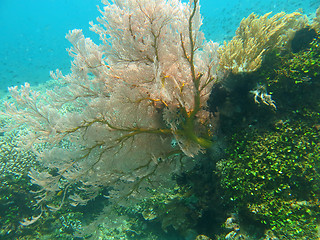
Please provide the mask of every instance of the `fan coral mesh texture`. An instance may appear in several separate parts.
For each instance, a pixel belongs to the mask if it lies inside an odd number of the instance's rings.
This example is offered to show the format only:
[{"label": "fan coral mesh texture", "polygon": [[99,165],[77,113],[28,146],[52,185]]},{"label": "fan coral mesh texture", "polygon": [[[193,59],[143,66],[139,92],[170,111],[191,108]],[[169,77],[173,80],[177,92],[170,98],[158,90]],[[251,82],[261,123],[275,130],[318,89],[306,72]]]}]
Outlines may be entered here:
[{"label": "fan coral mesh texture", "polygon": [[[119,0],[110,2],[104,1],[105,6],[100,11],[102,15],[98,20],[98,25],[91,23],[92,30],[100,36],[101,44],[97,45],[83,35],[81,30],[70,31],[66,37],[73,45],[68,51],[73,58],[71,73],[65,76],[58,70],[52,74],[55,88],[44,93],[33,91],[27,83],[20,89],[14,87],[10,89],[14,102],[6,104],[6,115],[13,117],[16,124],[26,126],[30,133],[21,140],[25,147],[33,148],[44,169],[32,169],[29,174],[33,183],[39,185],[38,202],[41,206],[56,210],[68,199],[72,200],[72,205],[83,204],[97,195],[101,187],[109,187],[110,198],[125,199],[131,196],[146,196],[148,187],[169,186],[174,183],[170,176],[192,167],[194,163],[192,157],[209,146],[214,124],[213,116],[207,110],[207,101],[216,78],[217,58],[217,44],[205,41],[203,34],[200,30],[201,22],[198,0],[192,1],[188,4],[175,0]],[[49,205],[48,201],[57,203],[58,199],[61,204]]]}]

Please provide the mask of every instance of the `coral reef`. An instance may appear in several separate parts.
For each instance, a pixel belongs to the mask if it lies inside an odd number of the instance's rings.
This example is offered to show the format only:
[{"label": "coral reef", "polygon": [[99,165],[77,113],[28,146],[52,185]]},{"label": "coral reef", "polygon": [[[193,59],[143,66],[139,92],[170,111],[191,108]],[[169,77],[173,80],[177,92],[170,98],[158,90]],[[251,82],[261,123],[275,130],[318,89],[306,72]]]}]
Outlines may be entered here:
[{"label": "coral reef", "polygon": [[[233,136],[236,141],[234,151],[227,160],[219,162],[219,166],[222,176],[222,184],[227,190],[228,196],[237,204],[239,204],[239,211],[245,211],[241,208],[247,209],[253,215],[252,218],[262,222],[272,229],[277,236],[303,237],[304,236],[315,237],[316,233],[317,214],[319,190],[318,185],[320,179],[317,173],[320,166],[318,162],[320,152],[317,144],[319,141],[319,132],[314,130],[313,125],[309,126],[301,121],[296,121],[294,125],[287,123],[282,126],[278,126],[276,131],[264,134],[253,131],[249,133]],[[237,176],[235,179],[231,176]]]},{"label": "coral reef", "polygon": [[[35,167],[37,165],[35,155],[30,151],[25,151],[17,148],[19,137],[27,133],[22,129],[17,129],[8,133],[4,132],[2,136],[0,136],[0,211],[0,239],[4,239],[4,237],[11,238],[13,239],[18,236],[23,235],[19,222],[24,216],[32,214],[35,209],[30,206],[30,202],[32,202],[34,197],[29,191],[33,190],[29,183],[28,172],[31,166]],[[0,118],[0,125],[3,126],[9,124],[8,119]]]},{"label": "coral reef", "polygon": [[[266,58],[264,66],[253,75],[262,84],[267,85],[277,103],[278,111],[273,113],[273,117],[268,119],[269,124],[260,126],[256,124],[233,135],[228,157],[218,162],[218,174],[221,174],[221,183],[225,191],[225,196],[235,208],[240,219],[240,225],[244,226],[251,223],[259,229],[269,229],[265,235],[265,239],[271,236],[275,239],[281,239],[285,237],[295,239],[317,239],[319,198],[320,194],[319,183],[320,133],[317,127],[320,121],[319,76],[320,70],[318,65],[319,57],[319,39],[317,38],[305,49],[295,54],[289,53],[283,56],[273,53]],[[273,63],[269,62],[271,58]]]},{"label": "coral reef", "polygon": [[301,35],[316,27],[319,12],[309,27],[306,17],[298,13],[257,16],[253,14],[243,20],[233,40],[218,50],[218,45],[205,39],[201,30],[201,18],[198,0],[193,0],[188,4],[175,0],[106,1],[97,25],[91,22],[92,30],[99,34],[102,44],[98,46],[83,35],[81,30],[70,31],[67,37],[73,46],[68,52],[74,59],[70,74],[64,76],[59,70],[52,74],[54,79],[36,91],[26,84],[20,88],[12,87],[0,120],[0,167],[1,171],[0,220],[0,239],[155,239],[231,239],[319,239],[320,101],[320,41],[319,36],[297,44]]},{"label": "coral reef", "polygon": [[[68,54],[74,58],[70,74],[65,76],[58,70],[52,75],[56,82],[56,88],[45,93],[32,90],[27,82],[20,90],[16,87],[9,88],[13,101],[6,103],[5,115],[13,118],[16,126],[25,126],[30,132],[19,141],[24,147],[33,149],[44,169],[32,169],[29,173],[31,182],[39,186],[38,202],[42,210],[56,211],[68,200],[74,205],[83,205],[97,196],[102,188],[110,187],[108,194],[111,200],[120,201],[125,205],[149,195],[146,190],[151,185],[164,191],[175,183],[171,176],[192,168],[194,164],[193,157],[211,146],[211,138],[215,124],[213,114],[207,110],[207,101],[216,78],[217,58],[217,45],[211,41],[206,42],[200,29],[201,19],[197,0],[184,4],[179,1],[154,1],[104,1],[105,5],[98,20],[100,25],[92,24],[92,30],[101,36],[102,45],[98,46],[84,36],[81,30],[70,31],[66,37],[73,45]],[[41,215],[24,221],[24,225],[34,223]],[[34,148],[39,144],[43,145],[41,149]]]},{"label": "coral reef", "polygon": [[240,25],[236,32],[236,36],[228,43],[225,42],[223,47],[220,50],[220,67],[235,74],[235,73],[256,71],[261,65],[263,56],[270,50],[284,47],[292,37],[293,33],[297,30],[305,27],[307,23],[307,19],[299,13],[286,14],[282,11],[269,18],[272,13],[268,13],[262,16],[259,16],[253,13],[249,16],[241,21]]},{"label": "coral reef", "polygon": [[319,34],[320,28],[320,6],[316,11],[316,15],[312,22],[311,27],[317,31]]}]

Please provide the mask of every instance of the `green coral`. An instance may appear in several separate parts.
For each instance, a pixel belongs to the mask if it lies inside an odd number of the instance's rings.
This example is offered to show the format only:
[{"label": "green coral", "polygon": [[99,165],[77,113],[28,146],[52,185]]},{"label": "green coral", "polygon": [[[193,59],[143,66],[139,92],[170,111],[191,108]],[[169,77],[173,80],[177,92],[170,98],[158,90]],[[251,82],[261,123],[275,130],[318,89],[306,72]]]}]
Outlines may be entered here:
[{"label": "green coral", "polygon": [[313,108],[317,106],[316,102],[319,101],[320,73],[320,35],[310,44],[310,47],[297,53],[289,53],[282,55],[271,55],[269,60],[262,69],[258,72],[256,77],[261,78],[262,75],[262,83],[267,86],[269,92],[271,92],[274,99],[280,112],[285,113],[304,107]]},{"label": "green coral", "polygon": [[[319,181],[320,155],[320,133],[313,126],[301,121],[297,121],[292,123],[290,122],[277,126],[275,131],[270,132],[260,133],[255,130],[248,132],[235,134],[233,140],[233,148],[228,159],[220,161],[219,166],[222,177],[221,185],[226,189],[226,195],[234,201],[239,208],[245,209],[255,216],[252,217],[265,224],[273,230],[280,236],[288,235],[293,237],[315,236],[316,232],[316,218],[319,206],[318,198],[320,197]],[[316,118],[320,121],[319,113]]]},{"label": "green coral", "polygon": [[162,230],[167,233],[174,229],[175,231],[170,233],[172,234],[176,231],[183,235],[187,234],[188,230],[192,229],[196,224],[199,217],[196,213],[195,208],[198,203],[198,199],[192,192],[189,188],[182,186],[175,185],[172,189],[167,189],[167,191],[158,191],[154,189],[149,189],[150,197],[143,200],[133,207],[121,210],[126,213],[126,215],[133,217],[140,216],[142,220],[151,223],[160,222]]},{"label": "green coral", "polygon": [[320,83],[320,39],[318,38],[311,43],[309,48],[294,54],[290,53],[283,55],[272,53],[266,57],[265,66],[249,77],[254,77],[267,87],[277,105],[277,112],[273,113],[273,118],[265,117],[265,121],[269,121],[265,128],[259,128],[259,125],[238,132],[232,135],[228,156],[223,160],[219,161],[217,165],[224,197],[230,200],[230,205],[239,212],[239,216],[242,220],[263,226],[281,239],[285,238],[296,239],[318,239],[317,233],[319,217],[320,178],[319,174],[320,168],[320,101],[319,97]]},{"label": "green coral", "polygon": [[277,71],[280,78],[286,78],[294,81],[294,83],[299,84],[314,80],[314,78],[319,77],[320,69],[320,37],[317,37],[310,45],[310,47],[305,51],[301,51],[295,54],[292,54],[292,58],[287,61],[285,61],[283,65]]}]

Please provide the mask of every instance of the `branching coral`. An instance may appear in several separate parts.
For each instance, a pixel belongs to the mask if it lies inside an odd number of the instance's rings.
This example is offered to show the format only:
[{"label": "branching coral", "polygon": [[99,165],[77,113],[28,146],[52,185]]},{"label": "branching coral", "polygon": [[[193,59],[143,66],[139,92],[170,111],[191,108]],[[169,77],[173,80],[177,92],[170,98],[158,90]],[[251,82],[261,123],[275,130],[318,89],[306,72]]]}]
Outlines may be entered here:
[{"label": "branching coral", "polygon": [[307,19],[299,13],[286,14],[282,11],[269,18],[272,13],[268,13],[262,16],[259,16],[253,13],[242,20],[239,27],[236,32],[236,36],[228,43],[225,42],[223,47],[220,50],[220,67],[225,70],[230,71],[233,73],[246,72],[252,72],[256,70],[260,67],[263,57],[266,53],[272,49],[284,47],[288,41],[292,36],[295,31],[303,27],[307,24]]},{"label": "branching coral", "polygon": [[311,25],[311,27],[317,31],[319,34],[320,30],[320,6],[316,11],[316,16],[313,20],[313,21]]},{"label": "branching coral", "polygon": [[[207,110],[207,101],[216,78],[217,56],[217,44],[206,42],[200,29],[201,19],[198,0],[186,4],[176,0],[169,1],[143,0],[124,1],[104,1],[105,7],[101,11],[100,25],[92,24],[92,30],[99,34],[103,44],[98,46],[89,39],[84,37],[81,30],[70,31],[66,38],[74,45],[68,52],[74,59],[69,75],[64,76],[58,71],[52,75],[56,82],[56,89],[43,93],[33,91],[28,83],[19,90],[16,86],[10,89],[14,103],[7,103],[5,115],[13,118],[17,125],[27,126],[30,134],[21,140],[28,148],[38,143],[45,143],[42,148],[34,151],[47,171],[30,170],[31,182],[40,186],[38,204],[53,210],[59,209],[69,195],[74,205],[85,204],[97,195],[101,187],[109,187],[109,196],[126,204],[127,197],[146,197],[148,186],[157,187],[165,185],[169,187],[174,182],[170,176],[192,167],[195,163],[191,158],[210,146],[214,123],[213,115]],[[25,220],[24,224],[33,223]]]},{"label": "branching coral", "polygon": [[[267,117],[270,113],[264,114],[264,118],[259,123],[234,134],[231,141],[230,154],[225,160],[221,160],[218,164],[218,168],[221,175],[221,183],[224,189],[225,199],[230,199],[236,210],[243,219],[243,224],[250,222],[256,226],[264,226],[269,236],[273,235],[280,239],[284,237],[295,239],[301,239],[305,238],[316,239],[320,190],[319,189],[319,160],[320,154],[319,141],[320,137],[318,125],[320,120],[319,109],[319,68],[317,64],[319,57],[319,39],[316,39],[309,48],[294,54],[290,53],[283,55],[272,54],[268,56],[269,64],[252,75],[268,88],[276,99],[278,110],[268,122]],[[267,124],[269,126],[261,128],[258,124]]]}]

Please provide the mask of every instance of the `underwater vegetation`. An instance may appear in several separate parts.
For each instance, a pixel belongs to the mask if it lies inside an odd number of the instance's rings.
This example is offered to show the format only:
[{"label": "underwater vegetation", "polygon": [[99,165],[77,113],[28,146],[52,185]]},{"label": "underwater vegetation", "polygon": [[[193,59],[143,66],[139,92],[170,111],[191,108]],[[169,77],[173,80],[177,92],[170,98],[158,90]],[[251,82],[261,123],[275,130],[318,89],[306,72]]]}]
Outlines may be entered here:
[{"label": "underwater vegetation", "polygon": [[291,116],[291,118],[301,118],[282,122],[276,123],[275,130],[264,132],[253,128],[250,132],[234,134],[233,138],[234,142],[229,158],[218,162],[218,170],[221,175],[221,185],[226,189],[225,193],[237,206],[239,212],[248,218],[256,220],[266,225],[266,228],[270,228],[276,236],[307,237],[315,238],[317,231],[317,219],[319,208],[319,157],[320,152],[319,139],[319,131],[314,127],[320,120],[320,114],[300,111],[301,117]]},{"label": "underwater vegetation", "polygon": [[319,177],[320,157],[320,64],[319,11],[312,22],[300,13],[284,13],[259,15],[253,14],[242,20],[234,38],[221,46],[205,39],[201,29],[201,18],[198,0],[185,4],[178,1],[156,0],[106,2],[98,25],[92,24],[92,30],[100,35],[102,45],[97,45],[83,35],[81,30],[70,31],[66,37],[74,45],[68,52],[74,59],[70,74],[64,76],[59,70],[52,74],[53,80],[42,90],[35,91],[28,85],[10,88],[11,96],[4,105],[1,120],[1,187],[0,239],[188,239],[319,239],[320,181]]},{"label": "underwater vegetation", "polygon": [[[22,151],[17,148],[19,136],[24,132],[20,130],[16,130],[0,137],[0,143],[1,147],[0,154],[0,209],[0,238],[18,236],[21,232],[21,227],[18,219],[24,216],[22,215],[31,213],[36,209],[31,209],[30,205],[29,205],[33,198],[29,191],[32,189],[29,179],[27,175],[29,170],[28,169],[36,164],[35,156],[33,155],[31,151]],[[2,119],[0,122],[1,126],[8,124],[8,122]]]},{"label": "underwater vegetation", "polygon": [[289,52],[282,54],[269,54],[261,70],[254,73],[254,78],[259,78],[259,84],[265,84],[276,101],[278,112],[272,111],[266,113],[268,121],[259,126],[257,121],[248,129],[244,129],[231,135],[230,141],[231,145],[226,158],[217,163],[217,172],[221,177],[220,181],[224,191],[225,197],[231,200],[230,204],[235,207],[244,225],[256,221],[262,225],[256,224],[261,228],[269,229],[268,234],[281,239],[287,238],[292,239],[318,239],[319,224],[319,188],[320,130],[319,126],[320,118],[319,78],[320,68],[319,62],[320,58],[320,52],[319,37],[315,37],[306,48],[296,53]]}]

